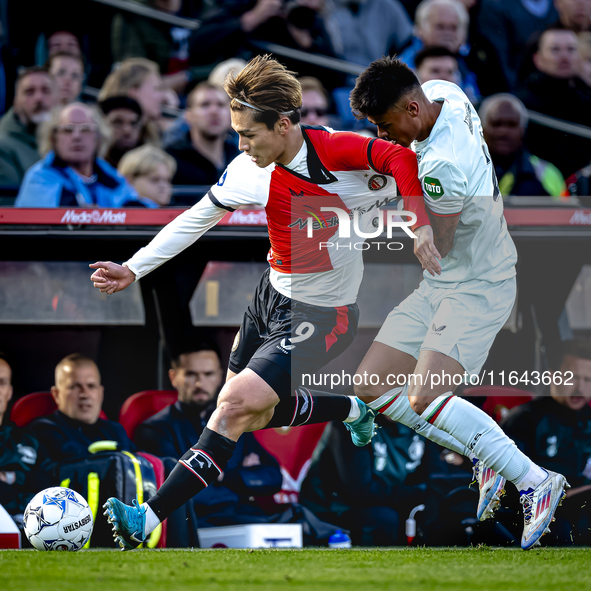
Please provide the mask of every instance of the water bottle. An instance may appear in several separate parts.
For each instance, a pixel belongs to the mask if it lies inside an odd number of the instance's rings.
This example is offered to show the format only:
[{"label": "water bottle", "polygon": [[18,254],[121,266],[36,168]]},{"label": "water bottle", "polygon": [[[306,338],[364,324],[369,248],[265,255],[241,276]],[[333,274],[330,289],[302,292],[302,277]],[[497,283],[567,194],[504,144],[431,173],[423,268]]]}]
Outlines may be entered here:
[{"label": "water bottle", "polygon": [[328,546],[330,548],[351,548],[351,540],[349,536],[341,531],[342,530],[337,530],[334,534],[329,537]]}]

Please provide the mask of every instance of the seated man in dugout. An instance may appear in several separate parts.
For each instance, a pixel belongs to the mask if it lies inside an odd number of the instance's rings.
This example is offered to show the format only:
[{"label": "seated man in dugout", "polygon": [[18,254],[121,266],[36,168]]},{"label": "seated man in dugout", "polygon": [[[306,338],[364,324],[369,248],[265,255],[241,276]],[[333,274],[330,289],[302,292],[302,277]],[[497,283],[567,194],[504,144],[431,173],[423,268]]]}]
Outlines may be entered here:
[{"label": "seated man in dugout", "polygon": [[[92,359],[79,354],[71,354],[60,361],[55,370],[55,383],[51,390],[51,394],[57,406],[57,410],[52,414],[38,419],[29,424],[28,430],[38,441],[45,458],[41,465],[46,486],[60,484],[61,474],[60,468],[64,463],[90,459],[95,457],[96,444],[102,441],[104,449],[98,451],[133,453],[138,449],[129,438],[123,426],[116,422],[100,418],[104,392],[98,367]],[[184,547],[196,544],[196,520],[190,507],[180,509],[170,516],[167,547]],[[170,458],[162,458],[166,473],[171,470],[177,462]]]},{"label": "seated man in dugout", "polygon": [[550,351],[549,362],[552,379],[548,393],[513,409],[502,423],[502,427],[522,451],[530,456],[533,461],[541,463],[551,469],[559,468],[573,487],[566,492],[566,498],[549,535],[547,545],[591,545],[591,514],[588,507],[591,497],[591,378],[591,343],[583,338],[562,343]]}]

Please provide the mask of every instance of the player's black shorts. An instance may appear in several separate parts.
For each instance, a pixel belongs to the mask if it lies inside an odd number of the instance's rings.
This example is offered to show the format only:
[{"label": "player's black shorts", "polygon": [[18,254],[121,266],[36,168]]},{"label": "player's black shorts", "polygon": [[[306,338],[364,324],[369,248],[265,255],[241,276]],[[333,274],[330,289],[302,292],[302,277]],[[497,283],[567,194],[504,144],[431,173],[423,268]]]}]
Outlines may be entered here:
[{"label": "player's black shorts", "polygon": [[302,384],[302,374],[312,374],[343,352],[351,343],[356,335],[359,313],[357,304],[335,307],[319,307],[293,300],[277,292],[271,284],[269,276],[271,270],[267,270],[260,280],[251,303],[245,312],[242,324],[234,342],[228,368],[237,374],[247,367],[259,375],[281,398],[291,396],[292,388]]}]

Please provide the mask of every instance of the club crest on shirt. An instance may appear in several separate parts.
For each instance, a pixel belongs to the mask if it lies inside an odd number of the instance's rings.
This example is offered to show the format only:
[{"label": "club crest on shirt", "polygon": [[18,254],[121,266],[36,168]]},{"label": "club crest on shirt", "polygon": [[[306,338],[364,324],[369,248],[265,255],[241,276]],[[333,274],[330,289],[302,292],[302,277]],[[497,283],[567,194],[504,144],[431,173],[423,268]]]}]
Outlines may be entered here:
[{"label": "club crest on shirt", "polygon": [[368,184],[368,188],[372,191],[376,191],[380,190],[386,186],[387,182],[387,178],[382,175],[374,175],[369,178]]},{"label": "club crest on shirt", "polygon": [[231,352],[235,352],[237,349],[239,345],[240,341],[240,330],[237,331],[232,347]]},{"label": "club crest on shirt", "polygon": [[434,200],[438,199],[444,195],[444,192],[441,184],[439,180],[432,177],[426,176],[423,181],[423,187],[426,194]]}]

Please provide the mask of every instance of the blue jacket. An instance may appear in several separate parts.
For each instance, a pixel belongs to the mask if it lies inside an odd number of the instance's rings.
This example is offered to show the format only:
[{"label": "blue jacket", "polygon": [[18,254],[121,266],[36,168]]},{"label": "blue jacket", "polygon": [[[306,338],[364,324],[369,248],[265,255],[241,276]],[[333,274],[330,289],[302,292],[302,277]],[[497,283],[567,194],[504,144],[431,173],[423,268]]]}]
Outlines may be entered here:
[{"label": "blue jacket", "polygon": [[15,203],[15,207],[57,207],[61,206],[82,207],[95,206],[113,208],[122,207],[126,205],[144,205],[150,207],[158,206],[153,202],[142,199],[137,193],[117,171],[104,160],[97,158],[94,164],[94,174],[91,182],[85,183],[84,179],[51,151],[44,159],[31,166],[26,173]]}]

